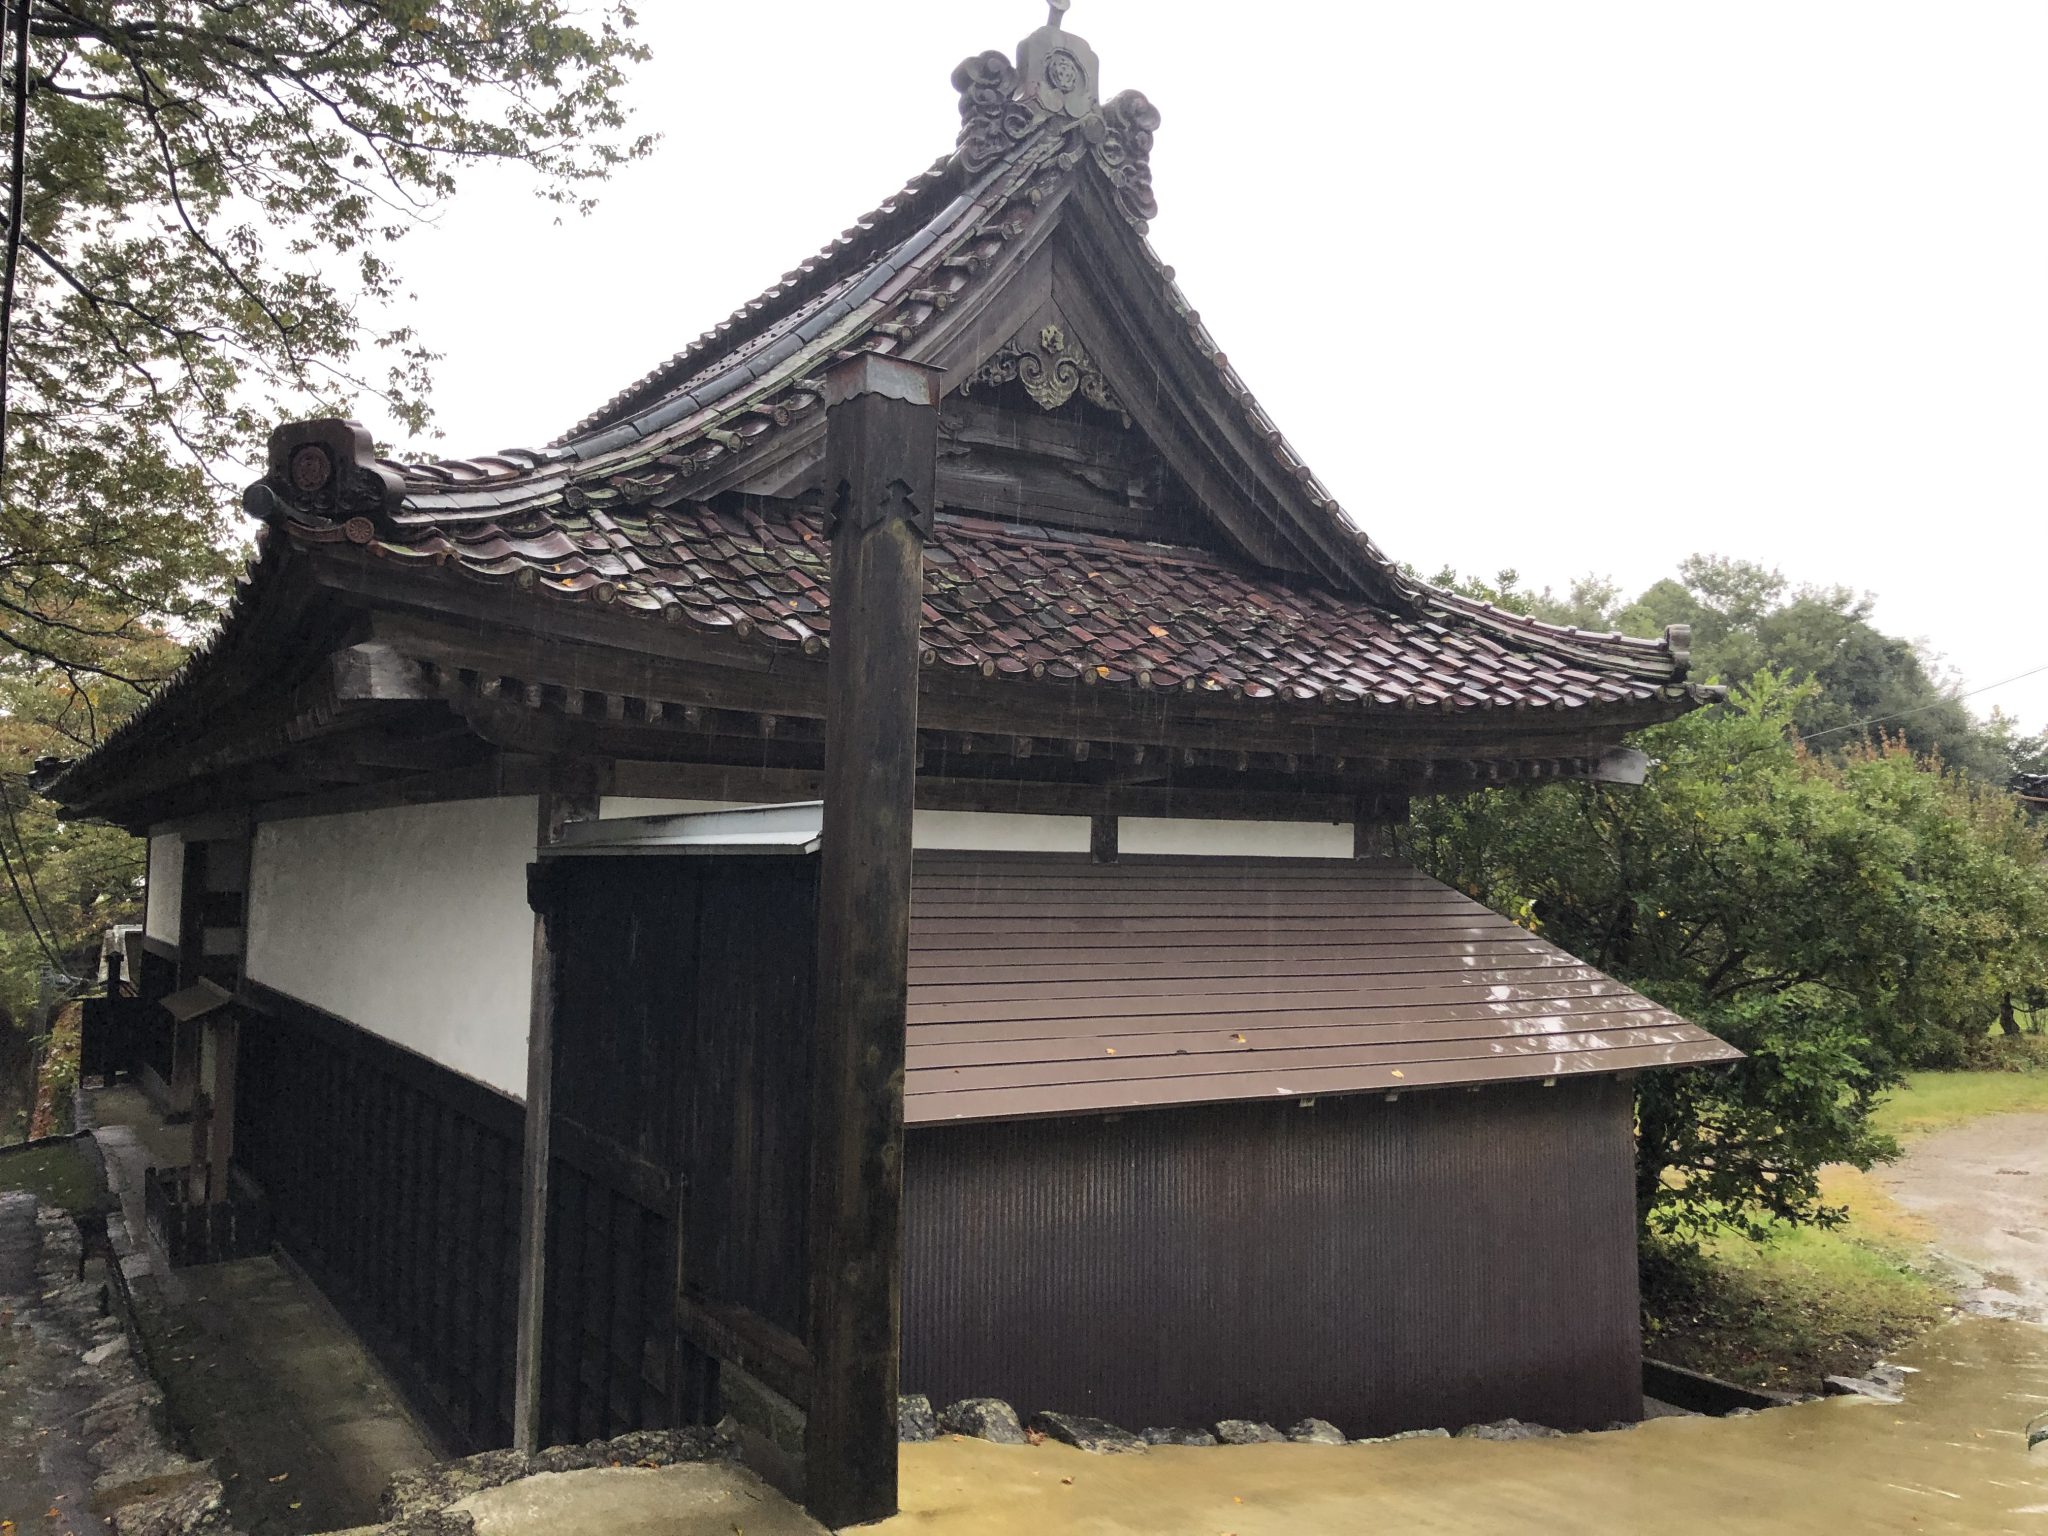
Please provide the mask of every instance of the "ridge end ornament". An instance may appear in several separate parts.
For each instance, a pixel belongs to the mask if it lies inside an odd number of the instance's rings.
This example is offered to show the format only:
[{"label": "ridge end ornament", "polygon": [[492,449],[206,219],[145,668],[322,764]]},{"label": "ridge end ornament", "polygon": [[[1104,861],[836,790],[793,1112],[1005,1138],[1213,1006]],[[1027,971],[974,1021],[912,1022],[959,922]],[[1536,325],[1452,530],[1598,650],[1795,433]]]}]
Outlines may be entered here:
[{"label": "ridge end ornament", "polygon": [[1118,209],[1142,234],[1158,212],[1149,161],[1162,114],[1141,92],[1127,89],[1107,104],[1099,116],[1100,136],[1091,135],[1094,160],[1110,182]]},{"label": "ridge end ornament", "polygon": [[268,445],[266,474],[244,492],[244,511],[265,522],[285,512],[317,517],[344,523],[366,522],[373,528],[385,527],[403,499],[403,480],[399,473],[378,459],[372,437],[363,424],[335,417],[283,424],[272,432]]},{"label": "ridge end ornament", "polygon": [[1060,26],[1068,0],[1051,0],[1048,23],[1020,42],[1014,58],[993,49],[964,60],[954,71],[951,80],[960,97],[961,128],[951,164],[965,178],[977,177],[1010,150],[1049,122],[1058,121],[1063,132],[1077,124],[1094,124],[1099,114],[1099,59],[1089,43]]}]

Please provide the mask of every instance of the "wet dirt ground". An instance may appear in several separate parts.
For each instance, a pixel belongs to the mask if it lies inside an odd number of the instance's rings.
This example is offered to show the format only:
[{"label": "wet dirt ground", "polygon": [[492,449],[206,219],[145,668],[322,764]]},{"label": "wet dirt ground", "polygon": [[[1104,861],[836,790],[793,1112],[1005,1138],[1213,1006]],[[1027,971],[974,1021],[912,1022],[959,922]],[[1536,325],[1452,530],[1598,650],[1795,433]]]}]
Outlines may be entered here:
[{"label": "wet dirt ground", "polygon": [[1153,1451],[1134,1457],[1092,1457],[1060,1447],[1006,1448],[962,1440],[904,1448],[904,1514],[873,1529],[889,1535],[1032,1536],[1053,1531],[1081,1536],[1345,1536],[1364,1531],[1438,1533],[1574,1532],[1593,1536],[1724,1531],[1839,1536],[1846,1532],[1991,1533],[2048,1531],[2048,1455],[2026,1456],[2022,1431],[2029,1416],[2048,1407],[2048,1332],[2012,1322],[1966,1317],[1935,1331],[1897,1358],[1918,1368],[1902,1405],[1839,1397],[1735,1420],[1667,1417],[1621,1432],[1502,1444],[1445,1439],[1343,1447],[1284,1445]]},{"label": "wet dirt ground", "polygon": [[2007,1114],[1992,1116],[1915,1141],[1907,1158],[1878,1174],[1879,1182],[1902,1206],[1927,1221],[1938,1234],[1938,1248],[1957,1272],[1966,1308],[1976,1313],[2048,1323],[2048,1161],[2048,1114]]}]

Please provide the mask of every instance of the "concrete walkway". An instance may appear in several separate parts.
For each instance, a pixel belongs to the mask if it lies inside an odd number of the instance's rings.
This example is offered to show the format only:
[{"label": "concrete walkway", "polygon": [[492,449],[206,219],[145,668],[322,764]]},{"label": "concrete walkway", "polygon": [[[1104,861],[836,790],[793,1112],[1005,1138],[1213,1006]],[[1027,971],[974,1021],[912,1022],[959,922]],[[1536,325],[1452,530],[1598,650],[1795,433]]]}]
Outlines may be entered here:
[{"label": "concrete walkway", "polygon": [[466,1499],[452,1508],[474,1519],[478,1536],[568,1536],[583,1531],[604,1536],[799,1536],[824,1536],[824,1529],[742,1467],[700,1463],[655,1469],[601,1469],[534,1476]]},{"label": "concrete walkway", "polygon": [[162,1125],[143,1094],[125,1086],[88,1091],[86,1105],[122,1212],[109,1220],[109,1235],[135,1301],[137,1321],[173,1421],[189,1439],[195,1454],[215,1462],[236,1528],[250,1536],[296,1536],[375,1521],[381,1494],[394,1475],[445,1456],[407,1410],[397,1390],[315,1286],[274,1256],[170,1271],[147,1235],[142,1200],[144,1168],[182,1163],[189,1154],[189,1131]]},{"label": "concrete walkway", "polygon": [[77,1439],[51,1429],[72,1421],[92,1401],[72,1378],[79,1361],[67,1342],[41,1313],[37,1267],[40,1239],[36,1219],[37,1202],[33,1194],[0,1191],[0,1523],[10,1536],[79,1536],[108,1529],[107,1522],[90,1511],[94,1469]]}]

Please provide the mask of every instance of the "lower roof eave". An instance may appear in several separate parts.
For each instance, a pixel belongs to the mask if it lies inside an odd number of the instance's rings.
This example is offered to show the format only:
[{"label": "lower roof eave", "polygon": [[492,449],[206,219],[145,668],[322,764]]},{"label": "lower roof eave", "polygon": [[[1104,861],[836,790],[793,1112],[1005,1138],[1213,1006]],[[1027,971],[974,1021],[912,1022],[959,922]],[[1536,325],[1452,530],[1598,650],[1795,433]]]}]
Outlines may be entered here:
[{"label": "lower roof eave", "polygon": [[1414,1065],[1400,1069],[1371,1068],[1302,1073],[1296,1080],[1257,1095],[1194,1087],[1137,1101],[1120,1092],[1067,1087],[1049,1091],[1042,1106],[1018,1102],[967,1104],[937,1102],[969,1095],[911,1095],[906,1098],[905,1124],[911,1129],[1055,1118],[1102,1118],[1134,1113],[1252,1103],[1309,1105],[1322,1098],[1376,1098],[1395,1103],[1406,1095],[1503,1088],[1553,1088],[1562,1084],[1602,1079],[1630,1079],[1641,1072],[1728,1065],[1744,1059],[1745,1053],[1701,1031],[1702,1039],[1677,1045],[1563,1054],[1494,1065],[1484,1073],[1460,1070],[1456,1064]]}]

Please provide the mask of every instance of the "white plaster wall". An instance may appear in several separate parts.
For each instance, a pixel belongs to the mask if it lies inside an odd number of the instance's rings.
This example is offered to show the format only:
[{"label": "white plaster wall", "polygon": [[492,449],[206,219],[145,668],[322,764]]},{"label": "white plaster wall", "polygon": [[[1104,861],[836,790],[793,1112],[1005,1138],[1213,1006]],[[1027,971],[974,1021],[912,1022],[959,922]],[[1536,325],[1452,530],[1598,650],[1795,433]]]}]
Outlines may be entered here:
[{"label": "white plaster wall", "polygon": [[406,807],[264,823],[255,830],[250,876],[247,973],[251,979],[302,1000],[515,1096],[525,1094],[533,927],[524,874],[534,852],[537,804],[530,796]]},{"label": "white plaster wall", "polygon": [[1322,858],[1349,859],[1353,854],[1354,830],[1350,822],[1333,824],[1244,820],[1212,820],[1123,817],[1119,821],[1118,844],[1120,854],[1150,854]]},{"label": "white plaster wall", "polygon": [[176,944],[180,936],[184,855],[183,839],[178,833],[155,833],[149,838],[147,894],[144,926],[146,936]]}]

